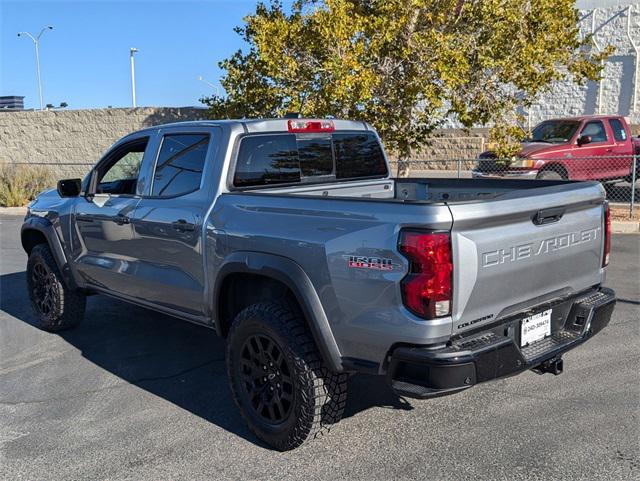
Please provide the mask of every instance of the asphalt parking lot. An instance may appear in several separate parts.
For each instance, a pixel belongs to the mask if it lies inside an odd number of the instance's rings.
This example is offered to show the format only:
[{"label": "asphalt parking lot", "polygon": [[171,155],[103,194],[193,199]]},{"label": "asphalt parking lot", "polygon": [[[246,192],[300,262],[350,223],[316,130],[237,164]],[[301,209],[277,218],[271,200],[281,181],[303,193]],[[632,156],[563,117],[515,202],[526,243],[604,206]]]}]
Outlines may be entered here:
[{"label": "asphalt parking lot", "polygon": [[25,256],[19,244],[20,217],[0,217],[0,480],[130,479],[135,480],[204,479],[422,479],[444,480],[481,479],[528,480],[577,479],[640,479],[640,235],[615,235],[607,285],[615,289],[620,299],[611,323],[600,335],[565,356],[565,372],[560,376],[527,374],[486,384],[453,396],[426,401],[406,400],[393,395],[379,378],[358,375],[350,379],[348,404],[343,421],[326,437],[288,453],[274,452],[258,442],[243,424],[228,392],[222,341],[207,329],[99,296],[90,297],[85,321],[77,330],[53,335],[36,329],[26,295]]}]

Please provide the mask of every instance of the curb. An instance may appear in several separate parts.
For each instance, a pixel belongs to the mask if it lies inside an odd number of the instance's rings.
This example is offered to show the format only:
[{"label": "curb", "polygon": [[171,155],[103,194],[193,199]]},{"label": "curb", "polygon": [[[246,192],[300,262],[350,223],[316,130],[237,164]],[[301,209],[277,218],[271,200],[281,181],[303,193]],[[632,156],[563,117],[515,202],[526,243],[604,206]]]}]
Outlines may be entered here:
[{"label": "curb", "polygon": [[0,215],[14,216],[18,216],[18,215],[22,216],[26,215],[27,211],[27,207],[0,207]]},{"label": "curb", "polygon": [[611,225],[612,233],[640,233],[640,222],[634,221],[612,221]]}]

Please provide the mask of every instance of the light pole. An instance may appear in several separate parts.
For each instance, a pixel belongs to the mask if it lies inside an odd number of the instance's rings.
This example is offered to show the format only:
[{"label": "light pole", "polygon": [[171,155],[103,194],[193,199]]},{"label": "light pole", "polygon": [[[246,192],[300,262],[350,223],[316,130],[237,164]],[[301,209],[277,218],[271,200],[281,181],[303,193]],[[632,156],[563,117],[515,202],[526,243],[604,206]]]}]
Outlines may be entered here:
[{"label": "light pole", "polygon": [[135,74],[135,68],[134,53],[138,52],[139,49],[131,47],[130,50],[130,57],[131,79],[131,87],[132,101],[132,105],[135,109],[136,105],[136,97]]},{"label": "light pole", "polygon": [[27,32],[18,32],[17,35],[19,37],[25,35],[29,37],[33,42],[35,48],[36,66],[36,72],[39,94],[40,110],[44,110],[43,98],[42,89],[40,69],[39,50],[39,43],[41,35],[47,30],[52,30],[54,27],[49,25],[43,28],[38,35],[34,37],[31,33]]},{"label": "light pole", "polygon": [[216,95],[218,97],[220,97],[220,92],[219,87],[211,82],[208,81],[201,76],[199,76],[198,75],[197,80],[201,81],[206,84],[215,89]]}]

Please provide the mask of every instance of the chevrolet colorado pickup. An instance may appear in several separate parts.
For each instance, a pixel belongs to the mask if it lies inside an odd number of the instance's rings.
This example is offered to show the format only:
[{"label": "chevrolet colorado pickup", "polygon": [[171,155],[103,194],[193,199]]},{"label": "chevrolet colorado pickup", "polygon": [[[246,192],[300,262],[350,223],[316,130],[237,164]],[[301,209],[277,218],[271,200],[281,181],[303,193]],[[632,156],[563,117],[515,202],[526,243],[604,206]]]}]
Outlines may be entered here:
[{"label": "chevrolet colorado pickup", "polygon": [[[475,178],[505,177],[510,178],[554,180],[593,180],[608,182],[624,180],[630,183],[633,179],[633,157],[640,154],[640,140],[632,138],[630,127],[623,116],[584,116],[577,117],[553,119],[542,122],[532,130],[531,137],[522,142],[520,152],[506,164],[491,151],[480,153],[477,165],[471,175]],[[640,160],[636,165],[636,179],[640,178]]]},{"label": "chevrolet colorado pickup", "polygon": [[561,373],[562,355],[606,327],[615,304],[614,292],[602,286],[610,251],[609,217],[602,186],[596,182],[391,178],[387,160],[376,132],[367,123],[333,119],[270,119],[186,122],[153,127],[128,135],[116,143],[84,178],[63,180],[31,203],[21,231],[22,244],[29,257],[27,267],[28,290],[40,327],[51,332],[73,327],[83,319],[87,294],[104,294],[205,326],[225,337],[228,376],[234,400],[252,432],[278,450],[291,449],[320,434],[340,419],[346,400],[346,381],[350,372],[384,375],[397,395],[423,399],[463,391],[479,383],[528,371]]}]

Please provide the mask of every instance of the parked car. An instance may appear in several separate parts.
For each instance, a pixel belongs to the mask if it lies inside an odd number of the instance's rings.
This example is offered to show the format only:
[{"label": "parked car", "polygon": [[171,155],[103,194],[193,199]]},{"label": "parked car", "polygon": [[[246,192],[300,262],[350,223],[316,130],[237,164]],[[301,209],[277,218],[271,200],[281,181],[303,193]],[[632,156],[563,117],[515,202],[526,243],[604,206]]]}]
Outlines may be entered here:
[{"label": "parked car", "polygon": [[[618,116],[582,116],[548,120],[541,123],[533,129],[531,137],[523,142],[521,151],[511,159],[498,159],[494,152],[489,151],[481,153],[476,167],[472,173],[474,178],[496,177],[555,180],[564,179],[569,180],[630,181],[633,172],[633,156],[640,153],[640,140],[632,138],[631,131],[624,117]],[[640,165],[636,165],[636,172],[640,171]]]},{"label": "parked car", "polygon": [[345,407],[347,374],[358,372],[384,376],[398,395],[421,399],[461,392],[479,383],[528,371],[561,373],[563,355],[607,326],[616,300],[612,290],[602,287],[610,250],[610,222],[602,186],[595,182],[446,179],[393,179],[378,136],[368,123],[314,118],[185,122],[154,127],[130,134],[116,143],[84,178],[61,180],[57,188],[41,194],[30,206],[21,231],[22,246],[29,256],[27,267],[28,292],[41,329],[56,331],[77,326],[84,317],[86,295],[104,294],[208,327],[227,339],[226,360],[233,399],[253,433],[279,450],[291,449],[324,432],[339,420]]}]

